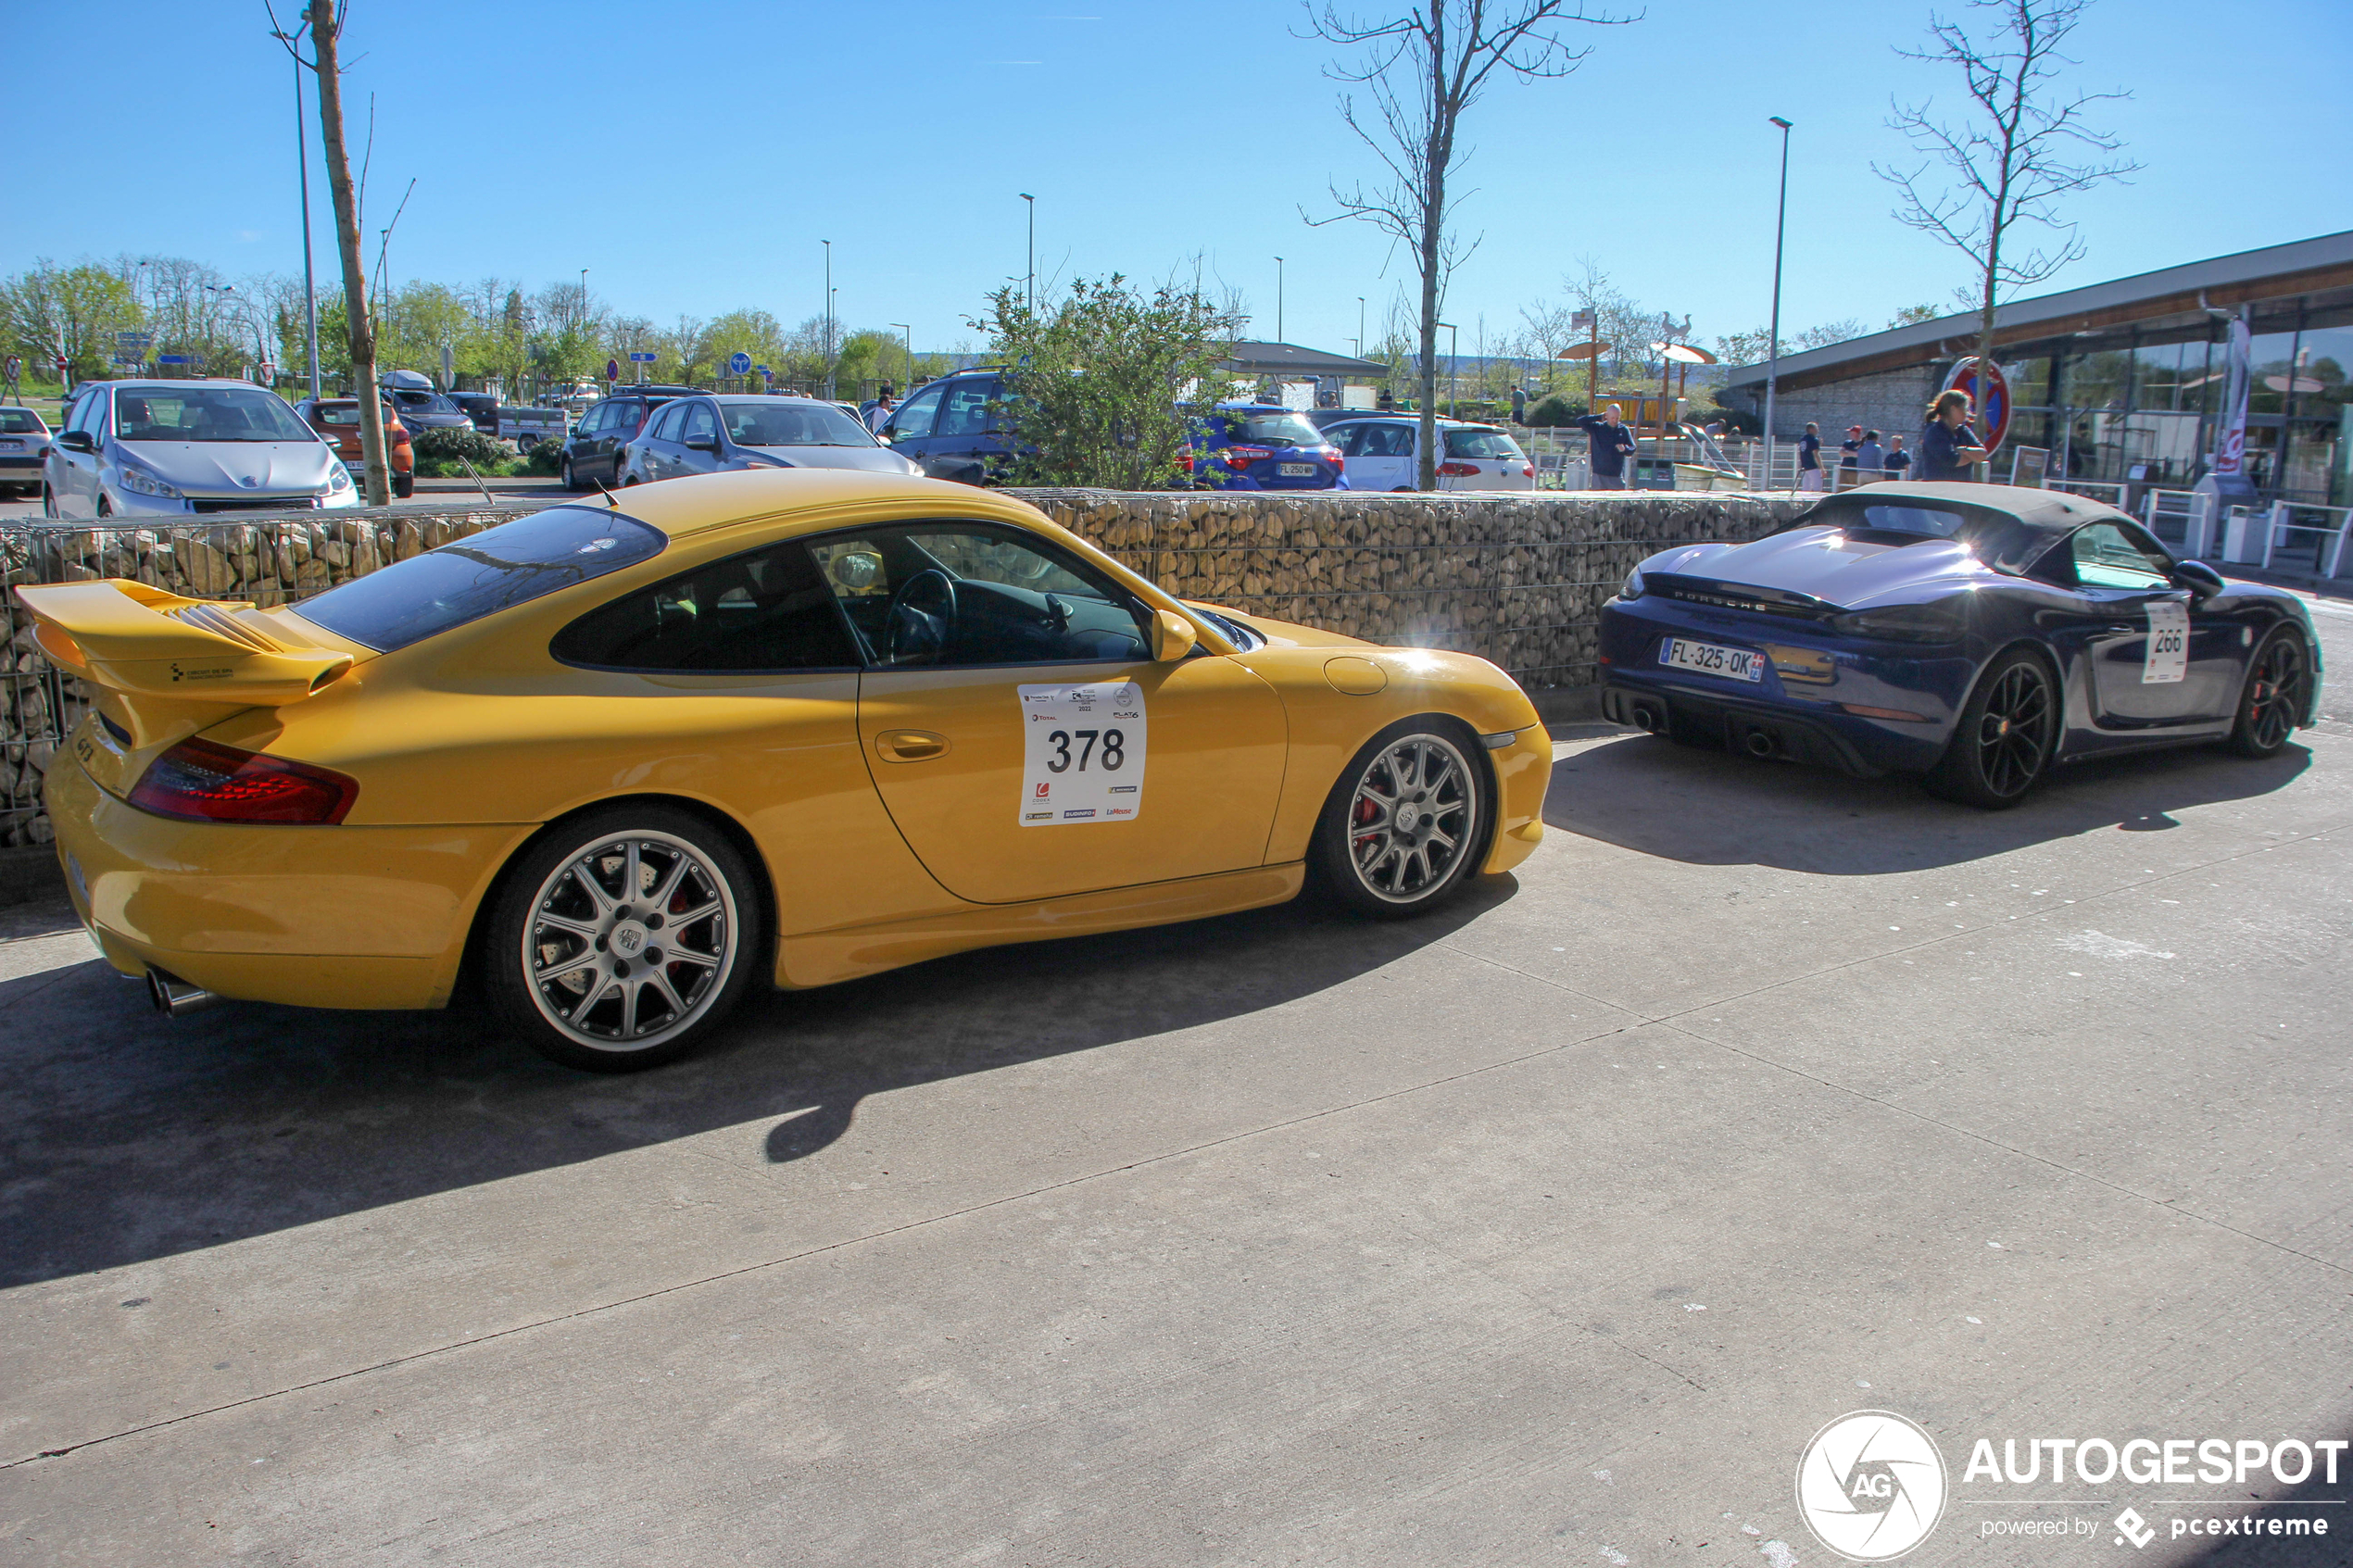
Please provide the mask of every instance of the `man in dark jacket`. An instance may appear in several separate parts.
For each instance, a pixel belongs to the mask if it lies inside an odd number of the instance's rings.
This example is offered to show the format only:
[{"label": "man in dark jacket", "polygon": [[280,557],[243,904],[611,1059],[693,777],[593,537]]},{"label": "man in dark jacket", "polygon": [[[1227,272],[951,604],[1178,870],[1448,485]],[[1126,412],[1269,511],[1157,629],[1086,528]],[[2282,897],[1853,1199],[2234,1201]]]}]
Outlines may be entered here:
[{"label": "man in dark jacket", "polygon": [[1590,434],[1591,487],[1599,490],[1621,490],[1627,488],[1624,471],[1625,458],[1635,451],[1635,439],[1630,429],[1621,422],[1621,408],[1615,403],[1607,405],[1601,418],[1590,414],[1579,418],[1576,424]]}]

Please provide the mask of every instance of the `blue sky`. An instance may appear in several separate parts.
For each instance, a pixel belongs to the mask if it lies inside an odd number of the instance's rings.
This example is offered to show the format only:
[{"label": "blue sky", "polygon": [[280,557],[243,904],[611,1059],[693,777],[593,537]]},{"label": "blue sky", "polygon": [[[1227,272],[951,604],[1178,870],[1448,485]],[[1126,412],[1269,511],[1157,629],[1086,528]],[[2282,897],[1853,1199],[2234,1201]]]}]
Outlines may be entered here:
[{"label": "blue sky", "polygon": [[[839,314],[853,326],[912,321],[919,349],[953,345],[990,285],[1025,271],[1023,190],[1036,194],[1041,274],[1164,276],[1196,253],[1248,298],[1256,335],[1275,335],[1276,262],[1285,257],[1284,335],[1344,350],[1367,295],[1374,325],[1411,269],[1365,225],[1305,226],[1298,208],[1328,212],[1327,183],[1372,171],[1336,118],[1326,45],[1290,36],[1302,13],[1281,2],[1048,0],[1020,5],[573,0],[563,6],[356,0],[346,42],[354,146],[376,95],[371,235],[413,175],[419,183],[391,247],[396,277],[587,282],[617,308],[662,321],[750,305],[795,321],[821,309],[824,239],[832,239]],[[1787,6],[1655,0],[1636,25],[1582,30],[1594,54],[1567,80],[1497,87],[1472,113],[1462,228],[1481,243],[1455,277],[1449,311],[1470,354],[1481,316],[1494,337],[1588,254],[1642,302],[1692,316],[1696,338],[1762,323],[1768,307],[1778,113],[1795,120],[1784,328],[1856,316],[1876,328],[1900,305],[1945,298],[1966,272],[1957,256],[1898,226],[1869,165],[1904,153],[1884,122],[1890,95],[1953,94],[1950,81],[1892,52],[1920,38],[1928,6],[1905,0]],[[288,66],[254,0],[19,6],[6,21],[14,126],[41,129],[42,160],[11,159],[0,268],[128,251],[192,255],[234,273],[300,269]],[[2170,0],[2104,0],[2077,36],[2082,84],[2133,91],[2102,113],[2146,172],[2074,205],[2091,251],[2054,288],[2353,227],[2342,111],[2353,86],[2353,6],[2337,0],[2253,0],[2227,8]],[[332,219],[314,181],[314,229],[330,275]]]}]

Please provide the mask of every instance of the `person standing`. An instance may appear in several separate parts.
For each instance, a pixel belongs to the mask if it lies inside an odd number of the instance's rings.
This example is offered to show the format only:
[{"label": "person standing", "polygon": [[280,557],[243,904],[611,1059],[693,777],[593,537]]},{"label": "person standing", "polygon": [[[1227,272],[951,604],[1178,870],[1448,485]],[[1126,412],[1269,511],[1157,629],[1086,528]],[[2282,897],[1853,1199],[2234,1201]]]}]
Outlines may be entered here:
[{"label": "person standing", "polygon": [[1912,462],[1912,455],[1904,448],[1904,438],[1899,433],[1891,437],[1892,446],[1884,456],[1883,464],[1890,479],[1899,480],[1906,478]]},{"label": "person standing", "polygon": [[887,422],[898,403],[888,383],[885,383],[880,390],[877,398],[866,412],[865,422],[871,432],[879,433]]},{"label": "person standing", "polygon": [[1802,491],[1821,491],[1824,487],[1824,477],[1820,467],[1819,453],[1821,443],[1817,423],[1809,420],[1805,427],[1805,433],[1798,444],[1798,488]]},{"label": "person standing", "polygon": [[1631,430],[1621,422],[1621,407],[1614,403],[1606,406],[1603,416],[1584,415],[1576,420],[1577,426],[1589,433],[1591,484],[1595,490],[1624,490],[1627,486],[1624,471],[1625,458],[1635,451],[1636,444]]},{"label": "person standing", "polygon": [[1845,439],[1841,443],[1841,470],[1839,489],[1848,488],[1860,482],[1856,472],[1858,466],[1858,452],[1865,431],[1859,424],[1848,427]]},{"label": "person standing", "polygon": [[1919,456],[1920,479],[1930,482],[1967,482],[1970,476],[1970,465],[1984,458],[1986,452],[1969,422],[1971,413],[1971,399],[1967,392],[1955,388],[1941,393],[1929,407]]},{"label": "person standing", "polygon": [[1880,433],[1874,429],[1863,432],[1860,443],[1856,445],[1854,457],[1855,471],[1852,482],[1856,484],[1868,484],[1889,477],[1885,470],[1885,454],[1880,440]]}]

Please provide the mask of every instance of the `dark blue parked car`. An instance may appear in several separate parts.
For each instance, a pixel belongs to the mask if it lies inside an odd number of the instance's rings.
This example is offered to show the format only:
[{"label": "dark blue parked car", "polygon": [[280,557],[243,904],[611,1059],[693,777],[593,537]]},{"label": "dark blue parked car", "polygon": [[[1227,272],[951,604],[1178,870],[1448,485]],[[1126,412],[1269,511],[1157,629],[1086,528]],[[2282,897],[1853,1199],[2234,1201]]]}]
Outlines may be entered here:
[{"label": "dark blue parked car", "polygon": [[2289,592],[2230,582],[2201,562],[2176,560],[2127,513],[2064,492],[1961,483],[1884,483],[1832,496],[1761,541],[1682,546],[1646,558],[1602,611],[1600,636],[1604,710],[1613,720],[1680,740],[1838,767],[1860,776],[1912,771],[1943,797],[1994,809],[2017,803],[2057,763],[2132,750],[2220,741],[2245,757],[2268,758],[2318,717],[2322,656],[2307,610]]},{"label": "dark blue parked car", "polygon": [[1190,465],[1198,482],[1224,490],[1327,490],[1350,488],[1340,450],[1302,412],[1271,405],[1224,404],[1197,422]]},{"label": "dark blue parked car", "polygon": [[1017,456],[1004,420],[1005,388],[999,370],[980,369],[947,375],[918,389],[899,405],[878,433],[881,442],[917,464],[926,476],[978,485],[998,483]]}]

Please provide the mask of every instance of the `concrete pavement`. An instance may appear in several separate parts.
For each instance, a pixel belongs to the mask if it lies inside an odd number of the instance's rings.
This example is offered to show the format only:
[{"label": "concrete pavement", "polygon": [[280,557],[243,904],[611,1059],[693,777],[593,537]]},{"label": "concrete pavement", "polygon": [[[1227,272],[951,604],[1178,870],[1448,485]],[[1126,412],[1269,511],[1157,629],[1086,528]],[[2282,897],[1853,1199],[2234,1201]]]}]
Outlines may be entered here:
[{"label": "concrete pavement", "polygon": [[[2353,922],[2353,724],[2335,717],[2268,764],[2196,752],[2077,769],[2006,815],[1592,728],[1560,746],[1547,845],[1518,874],[1434,922],[1370,927],[1303,909],[953,960],[835,990],[758,1001],[696,1060],[635,1080],[587,1080],[541,1064],[460,1016],[323,1015],[251,1007],[157,1021],[54,905],[1,910],[0,1556],[29,1562],[910,1563],[1829,1563],[1791,1496],[1800,1449],[1832,1416],[1883,1407],[1925,1425],[1951,1468],[1953,1501],[1910,1562],[2193,1562],[2209,1543],[2168,1535],[2169,1520],[2288,1486],[2062,1488],[1961,1481],[1976,1436],[2342,1438],[2353,1433],[2346,963]],[[2344,1562],[2349,1508],[2333,1535],[2211,1561]],[[2095,1538],[1989,1537],[1989,1520],[2097,1517]],[[2161,1529],[2145,1550],[2113,1544],[2105,1521],[2128,1502]],[[2325,611],[2330,663],[2353,670],[2353,614]]]}]

